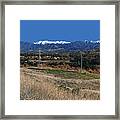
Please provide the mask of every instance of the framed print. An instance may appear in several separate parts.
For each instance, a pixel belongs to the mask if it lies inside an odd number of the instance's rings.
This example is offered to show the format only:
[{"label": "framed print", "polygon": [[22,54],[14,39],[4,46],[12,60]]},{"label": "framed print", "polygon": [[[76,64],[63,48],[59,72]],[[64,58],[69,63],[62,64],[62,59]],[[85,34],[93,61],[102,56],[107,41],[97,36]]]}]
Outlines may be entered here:
[{"label": "framed print", "polygon": [[119,1],[14,1],[5,1],[0,3],[2,8],[1,17],[1,88],[1,118],[6,119],[69,119],[119,119],[119,70],[118,72],[119,64],[118,58],[119,56]]}]

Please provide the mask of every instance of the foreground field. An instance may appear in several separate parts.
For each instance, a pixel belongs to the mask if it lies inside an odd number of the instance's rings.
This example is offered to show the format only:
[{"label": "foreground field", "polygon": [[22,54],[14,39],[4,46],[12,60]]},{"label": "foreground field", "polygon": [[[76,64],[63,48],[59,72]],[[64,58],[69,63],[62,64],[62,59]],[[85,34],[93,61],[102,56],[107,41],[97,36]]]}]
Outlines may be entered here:
[{"label": "foreground field", "polygon": [[99,100],[100,98],[100,86],[99,75],[85,72],[82,73],[78,72],[69,71],[45,69],[41,69],[21,68],[20,73],[20,99],[23,100]]}]

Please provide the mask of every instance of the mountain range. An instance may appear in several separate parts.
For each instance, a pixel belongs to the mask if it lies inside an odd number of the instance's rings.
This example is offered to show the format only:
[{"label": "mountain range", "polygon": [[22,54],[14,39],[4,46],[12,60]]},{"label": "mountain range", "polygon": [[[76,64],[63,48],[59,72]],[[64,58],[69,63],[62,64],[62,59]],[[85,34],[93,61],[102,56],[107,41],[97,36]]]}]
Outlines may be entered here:
[{"label": "mountain range", "polygon": [[23,52],[38,52],[39,49],[44,52],[64,52],[79,51],[85,51],[92,50],[96,49],[100,47],[100,42],[99,40],[95,41],[90,40],[92,41],[84,40],[71,42],[67,41],[64,41],[60,40],[62,41],[55,40],[57,41],[53,40],[55,41],[49,40],[41,40],[37,41],[33,42],[34,43],[28,42],[20,41],[20,51]]}]

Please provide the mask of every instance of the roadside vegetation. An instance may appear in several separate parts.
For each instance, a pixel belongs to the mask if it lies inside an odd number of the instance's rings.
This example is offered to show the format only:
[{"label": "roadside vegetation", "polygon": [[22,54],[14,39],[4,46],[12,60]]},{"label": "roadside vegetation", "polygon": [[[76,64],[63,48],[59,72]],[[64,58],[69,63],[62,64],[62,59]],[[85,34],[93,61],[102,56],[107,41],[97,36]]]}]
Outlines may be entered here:
[{"label": "roadside vegetation", "polygon": [[20,74],[20,99],[23,100],[99,100],[100,98],[100,56],[99,49],[95,49],[97,50],[88,51],[84,51],[82,54],[82,58],[81,56],[81,52],[80,51],[57,53],[51,52],[47,53],[21,53],[20,58],[20,67],[21,65]]},{"label": "roadside vegetation", "polygon": [[43,71],[48,74],[54,74],[52,75],[56,76],[66,79],[73,79],[71,78],[78,79],[86,80],[93,79],[99,79],[100,77],[100,75],[99,74],[91,73],[88,72],[84,70],[85,71],[79,72],[73,71],[75,72],[71,71],[60,70],[52,69],[47,69],[43,70]]}]

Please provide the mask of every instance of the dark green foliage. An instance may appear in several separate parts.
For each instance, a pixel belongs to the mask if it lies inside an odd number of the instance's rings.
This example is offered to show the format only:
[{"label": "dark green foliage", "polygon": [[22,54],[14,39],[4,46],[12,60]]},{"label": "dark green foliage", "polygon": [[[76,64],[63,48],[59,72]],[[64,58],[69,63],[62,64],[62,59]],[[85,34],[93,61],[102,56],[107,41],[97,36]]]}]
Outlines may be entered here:
[{"label": "dark green foliage", "polygon": [[[47,61],[45,64],[51,67],[57,66],[60,65],[70,65],[68,66],[73,67],[80,68],[81,66],[81,51],[75,51],[73,52],[56,53],[41,53],[41,60],[44,61],[42,62]],[[99,49],[95,49],[97,50],[86,51],[82,52],[82,68],[85,69],[99,69],[100,65],[100,54]],[[21,65],[28,64],[30,66],[37,66],[39,62],[39,54],[37,53],[21,53],[20,61]]]},{"label": "dark green foliage", "polygon": [[[97,50],[89,51],[82,52],[82,64],[83,68],[88,69],[88,68],[95,69],[95,68],[100,66],[100,56],[99,49],[95,49]],[[74,52],[76,53],[71,53],[70,56],[70,63],[71,61],[70,65],[76,67],[80,67],[81,63],[81,52]]]}]

